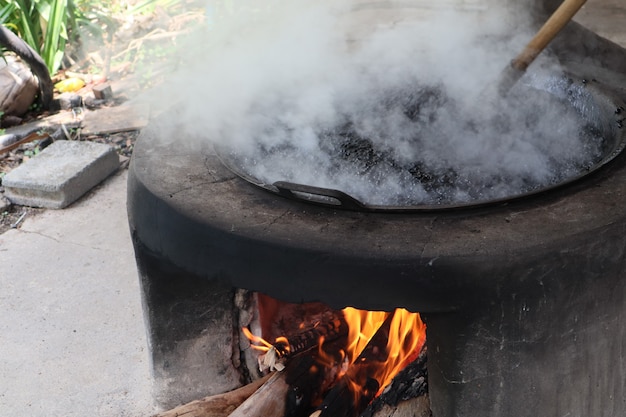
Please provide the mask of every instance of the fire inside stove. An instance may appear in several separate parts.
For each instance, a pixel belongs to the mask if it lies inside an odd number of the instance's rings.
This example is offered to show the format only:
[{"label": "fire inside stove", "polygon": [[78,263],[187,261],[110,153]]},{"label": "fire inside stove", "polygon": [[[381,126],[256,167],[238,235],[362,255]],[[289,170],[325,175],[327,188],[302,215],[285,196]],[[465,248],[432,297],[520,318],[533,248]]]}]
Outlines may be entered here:
[{"label": "fire inside stove", "polygon": [[[294,311],[278,313],[275,300],[259,294],[259,311],[261,316],[261,337],[244,326],[243,332],[259,355],[258,360],[260,370],[280,373],[289,388],[285,396],[284,416],[359,416],[373,400],[381,395],[398,374],[421,357],[421,366],[424,373],[426,328],[419,315],[403,309],[397,309],[392,312],[360,310],[350,307],[339,310],[331,310],[321,304],[311,303],[297,307],[286,307],[307,310],[306,317],[296,323],[286,323],[286,316],[293,315]],[[274,336],[277,331],[280,335]]]}]

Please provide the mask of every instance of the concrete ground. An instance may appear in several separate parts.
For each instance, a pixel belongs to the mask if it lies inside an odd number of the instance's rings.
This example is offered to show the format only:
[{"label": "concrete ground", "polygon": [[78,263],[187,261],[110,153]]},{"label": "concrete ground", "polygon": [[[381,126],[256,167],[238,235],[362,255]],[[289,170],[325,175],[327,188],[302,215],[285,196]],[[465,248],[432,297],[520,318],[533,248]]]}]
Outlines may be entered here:
[{"label": "concrete ground", "polygon": [[[137,275],[126,217],[126,171],[122,170],[67,209],[46,211],[24,221],[21,227],[0,235],[0,416],[64,417],[85,416],[118,417],[149,416],[156,411],[152,401],[149,356],[141,307]],[[622,0],[589,0],[576,20],[626,47],[626,3]]]},{"label": "concrete ground", "polygon": [[626,47],[626,17],[626,1],[622,0],[588,0],[576,16],[575,20],[597,33],[619,44],[624,47]]},{"label": "concrete ground", "polygon": [[63,210],[49,210],[25,220],[20,228],[9,230],[0,236],[0,416],[110,416],[147,417],[155,411],[153,406],[148,352],[135,262],[126,219],[125,195],[127,171],[122,169],[78,202]]}]

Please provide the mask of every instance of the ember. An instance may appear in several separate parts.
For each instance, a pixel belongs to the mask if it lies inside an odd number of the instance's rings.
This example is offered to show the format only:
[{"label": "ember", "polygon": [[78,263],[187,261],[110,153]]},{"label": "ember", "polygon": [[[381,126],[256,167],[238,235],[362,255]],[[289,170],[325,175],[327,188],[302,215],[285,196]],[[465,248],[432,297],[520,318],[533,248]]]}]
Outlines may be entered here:
[{"label": "ember", "polygon": [[404,309],[397,309],[391,313],[380,311],[366,311],[348,307],[339,312],[323,315],[321,319],[308,326],[301,325],[298,334],[277,337],[273,344],[251,333],[248,328],[243,328],[244,335],[251,341],[253,348],[262,352],[258,359],[261,370],[272,370],[285,371],[291,392],[287,397],[286,415],[308,415],[313,411],[320,416],[357,416],[387,386],[400,371],[417,358],[425,342],[426,328],[418,313],[411,313]]}]

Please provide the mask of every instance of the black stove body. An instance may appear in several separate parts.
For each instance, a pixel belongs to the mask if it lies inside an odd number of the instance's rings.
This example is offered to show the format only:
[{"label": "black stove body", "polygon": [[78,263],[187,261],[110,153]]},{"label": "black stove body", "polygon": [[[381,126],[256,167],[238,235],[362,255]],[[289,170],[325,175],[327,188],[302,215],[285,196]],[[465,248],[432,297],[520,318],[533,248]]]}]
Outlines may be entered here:
[{"label": "black stove body", "polygon": [[[371,310],[389,310],[398,306],[422,313],[427,325],[429,392],[433,417],[514,416],[518,417],[539,415],[612,417],[626,415],[626,172],[626,158],[622,154],[590,176],[566,186],[520,200],[458,210],[401,213],[365,212],[313,205],[277,196],[246,182],[225,167],[210,149],[189,149],[159,135],[158,125],[146,128],[136,146],[129,172],[128,204],[130,226],[141,278],[159,402],[166,406],[205,396],[208,382],[221,379],[230,369],[203,369],[204,355],[233,334],[206,334],[211,321],[233,319],[217,301],[234,297],[234,287],[258,291],[288,302],[322,301],[337,309],[348,305]],[[571,23],[563,40],[554,44],[561,56],[568,57],[573,74],[580,70],[575,60],[592,50],[598,64],[586,67],[581,77],[594,78],[617,111],[626,94],[620,78],[610,74],[626,73],[626,53],[620,48]],[[618,111],[607,114],[607,133],[623,136]]]}]

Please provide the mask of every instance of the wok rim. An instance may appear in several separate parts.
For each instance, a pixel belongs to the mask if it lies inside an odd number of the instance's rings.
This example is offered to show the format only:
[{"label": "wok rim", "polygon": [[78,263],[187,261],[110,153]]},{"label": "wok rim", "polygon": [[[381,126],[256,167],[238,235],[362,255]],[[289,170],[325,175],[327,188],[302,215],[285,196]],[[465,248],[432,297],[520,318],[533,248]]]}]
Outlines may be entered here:
[{"label": "wok rim", "polygon": [[[226,145],[214,145],[213,149],[221,163],[233,173],[249,183],[264,190],[279,196],[307,203],[329,208],[368,212],[401,213],[436,212],[480,208],[500,205],[540,195],[569,186],[582,180],[599,171],[619,156],[626,147],[626,130],[621,128],[621,123],[626,122],[626,103],[598,82],[591,83],[584,79],[578,79],[590,96],[594,103],[602,107],[602,114],[607,120],[597,121],[598,125],[613,124],[601,130],[604,141],[603,146],[608,148],[600,160],[578,175],[571,176],[557,183],[539,187],[531,191],[498,198],[457,202],[458,203],[426,204],[408,205],[404,206],[367,204],[341,190],[279,180],[272,183],[266,183],[248,172],[229,154],[233,151]],[[328,200],[340,200],[332,204],[322,202],[323,198],[317,200],[303,197],[307,189],[312,194],[324,197]],[[612,138],[607,138],[607,130],[611,133]],[[575,82],[570,75],[569,80]],[[607,147],[607,142],[612,145]]]}]

